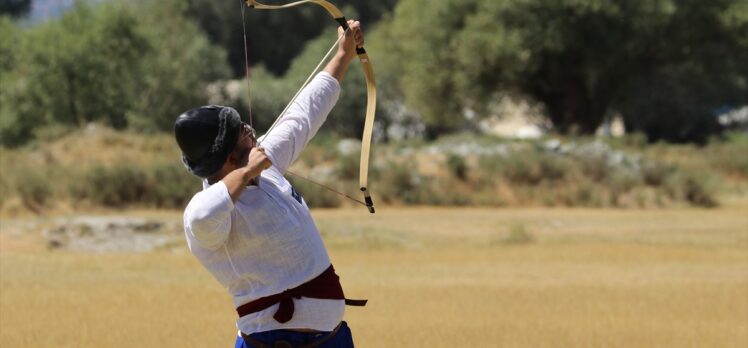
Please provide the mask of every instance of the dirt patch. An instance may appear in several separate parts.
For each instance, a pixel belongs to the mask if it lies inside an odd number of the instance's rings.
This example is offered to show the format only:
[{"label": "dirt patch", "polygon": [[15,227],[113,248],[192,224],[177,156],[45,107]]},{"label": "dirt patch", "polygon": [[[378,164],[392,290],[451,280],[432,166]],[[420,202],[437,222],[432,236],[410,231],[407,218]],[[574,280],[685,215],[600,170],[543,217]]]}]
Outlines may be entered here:
[{"label": "dirt patch", "polygon": [[158,250],[184,249],[183,227],[178,216],[146,214],[144,216],[122,215],[87,215],[60,217],[45,217],[10,219],[5,219],[0,222],[0,251],[23,251],[66,250],[101,253],[112,252],[144,252]]},{"label": "dirt patch", "polygon": [[143,252],[166,248],[178,244],[182,239],[182,225],[175,221],[161,221],[136,217],[102,216],[82,216],[57,222],[50,227],[44,230],[42,234],[45,238],[47,249],[61,249],[96,252]]}]

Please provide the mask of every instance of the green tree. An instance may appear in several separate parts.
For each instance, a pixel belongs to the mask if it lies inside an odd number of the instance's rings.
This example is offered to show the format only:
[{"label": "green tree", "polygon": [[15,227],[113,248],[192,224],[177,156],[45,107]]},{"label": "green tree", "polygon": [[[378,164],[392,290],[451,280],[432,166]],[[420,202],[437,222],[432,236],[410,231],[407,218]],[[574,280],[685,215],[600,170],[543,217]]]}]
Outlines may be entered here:
[{"label": "green tree", "polygon": [[[262,65],[275,76],[283,75],[290,66],[294,58],[301,52],[308,41],[317,37],[327,28],[334,27],[335,23],[324,9],[314,4],[306,4],[288,9],[264,11],[245,8],[243,0],[188,0],[186,13],[206,32],[213,43],[222,47],[228,54],[228,60],[233,70],[233,76],[239,77],[244,75],[244,53],[241,10],[244,10],[246,25],[249,63],[253,66]],[[331,2],[341,9],[348,17],[360,19],[366,28],[370,28],[385,14],[392,10],[397,0],[332,0]],[[271,1],[262,1],[269,4],[283,3]]]},{"label": "green tree", "polygon": [[53,21],[29,31],[24,38],[24,57],[27,62],[28,87],[25,92],[33,106],[29,111],[33,114],[25,116],[37,119],[39,123],[59,123],[83,126],[90,121],[102,120],[119,129],[126,127],[126,116],[139,92],[142,73],[141,55],[154,49],[138,28],[139,22],[137,14],[127,8],[117,5],[92,7],[80,1],[58,21]]},{"label": "green tree", "polygon": [[[251,82],[253,122],[256,128],[262,132],[267,130],[325,54],[337,38],[336,28],[330,28],[317,38],[309,42],[284,75],[280,77],[275,76],[262,66],[252,70]],[[328,121],[322,131],[332,133],[338,136],[360,138],[364,125],[367,99],[365,78],[361,67],[357,59],[352,62],[342,86],[341,95],[336,106],[328,117]],[[239,110],[243,113],[247,109],[246,88],[241,94],[243,106]],[[377,55],[370,55],[373,62]],[[383,116],[379,113],[377,117]]]},{"label": "green tree", "polygon": [[20,116],[27,113],[20,108],[28,108],[28,103],[22,102],[25,98],[24,91],[27,80],[22,77],[21,54],[22,30],[14,24],[9,17],[0,16],[0,87],[0,134],[0,143],[8,145],[17,145],[29,139],[35,124],[31,119]]},{"label": "green tree", "polygon": [[211,43],[199,27],[184,14],[185,6],[180,0],[155,1],[147,0],[146,5],[147,15],[142,16],[141,30],[151,43],[152,51],[142,57],[143,85],[133,110],[129,115],[129,123],[138,129],[149,130],[171,131],[176,116],[185,110],[208,103],[207,86],[214,81],[230,77],[230,69],[226,61],[226,53],[222,48]]},{"label": "green tree", "polygon": [[[683,93],[664,93],[674,103],[705,90],[718,91],[722,98],[709,98],[700,112],[724,104],[746,103],[744,59],[747,48],[745,44],[746,0],[699,1],[695,0],[530,0],[507,1],[451,0],[403,0],[398,6],[393,19],[384,25],[377,41],[386,42],[386,52],[391,55],[386,67],[406,105],[420,113],[432,136],[454,129],[465,123],[464,115],[472,111],[484,116],[501,93],[515,93],[542,102],[556,129],[562,132],[593,133],[608,112],[618,109],[632,113],[632,99],[641,102],[641,83],[651,76],[678,75],[675,81],[686,82]],[[699,79],[708,79],[715,75],[721,76],[707,87],[699,86]],[[720,52],[729,54],[714,59]]]},{"label": "green tree", "polygon": [[[448,0],[434,1],[402,0],[396,8],[394,15],[379,25],[376,33],[370,36],[370,51],[381,53],[381,59],[376,61],[379,84],[384,93],[389,94],[385,99],[398,100],[408,108],[417,112],[426,125],[427,137],[433,138],[441,134],[460,128],[464,123],[463,111],[469,106],[471,98],[464,98],[468,91],[460,91],[459,80],[465,76],[464,68],[475,70],[473,65],[457,66],[457,60],[461,43],[458,38],[459,32],[467,23],[467,16],[476,10],[476,1],[458,1]],[[502,36],[490,34],[492,39],[501,40]],[[471,53],[475,55],[481,55],[476,51]]]},{"label": "green tree", "polygon": [[182,17],[178,1],[147,2],[137,8],[131,3],[111,2],[93,6],[80,2],[58,19],[30,29],[20,29],[6,20],[1,21],[0,30],[5,34],[0,41],[0,48],[3,52],[2,65],[3,88],[0,92],[0,136],[4,145],[18,145],[31,139],[35,127],[54,124],[80,126],[93,121],[103,122],[120,129],[130,126],[143,130],[170,130],[177,115],[188,108],[207,103],[206,87],[211,81],[229,76],[224,51],[210,44],[196,25]]},{"label": "green tree", "polygon": [[748,1],[718,1],[710,2],[682,1],[672,14],[670,22],[679,24],[662,35],[682,44],[663,47],[664,57],[658,61],[650,74],[640,74],[629,80],[613,106],[624,113],[627,130],[644,132],[651,141],[664,140],[674,142],[689,142],[706,143],[710,135],[720,131],[716,117],[719,112],[748,103],[748,48]]}]

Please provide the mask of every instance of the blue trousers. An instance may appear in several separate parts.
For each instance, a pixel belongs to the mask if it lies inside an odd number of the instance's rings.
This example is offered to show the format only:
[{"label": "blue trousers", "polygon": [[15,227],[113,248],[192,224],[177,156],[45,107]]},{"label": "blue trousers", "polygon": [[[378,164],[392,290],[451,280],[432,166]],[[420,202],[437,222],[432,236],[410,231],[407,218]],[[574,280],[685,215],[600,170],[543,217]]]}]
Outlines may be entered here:
[{"label": "blue trousers", "polygon": [[[273,346],[276,341],[282,340],[291,344],[292,347],[310,344],[318,341],[327,336],[330,332],[317,332],[313,333],[299,332],[287,330],[274,330],[250,334],[250,338],[269,345]],[[319,348],[353,348],[354,346],[351,331],[344,320],[335,336],[324,342]],[[235,344],[235,348],[257,348],[257,347],[247,344],[241,336],[238,336]]]}]

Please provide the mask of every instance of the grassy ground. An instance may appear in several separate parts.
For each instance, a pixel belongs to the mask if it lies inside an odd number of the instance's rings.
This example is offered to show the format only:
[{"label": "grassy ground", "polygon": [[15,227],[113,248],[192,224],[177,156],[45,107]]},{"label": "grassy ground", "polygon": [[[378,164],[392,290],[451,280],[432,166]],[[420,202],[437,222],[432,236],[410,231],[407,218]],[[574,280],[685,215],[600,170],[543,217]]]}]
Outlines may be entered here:
[{"label": "grassy ground", "polygon": [[[412,208],[382,209],[373,217],[360,210],[318,210],[314,212],[349,297],[370,299],[367,308],[348,307],[346,315],[359,347],[748,347],[748,203],[744,197],[715,209],[623,210],[551,209],[452,209]],[[39,234],[13,232],[19,221],[6,220],[0,238],[0,347],[230,347],[234,340],[234,312],[224,291],[181,245],[171,250],[139,254],[92,254],[45,250]]]}]

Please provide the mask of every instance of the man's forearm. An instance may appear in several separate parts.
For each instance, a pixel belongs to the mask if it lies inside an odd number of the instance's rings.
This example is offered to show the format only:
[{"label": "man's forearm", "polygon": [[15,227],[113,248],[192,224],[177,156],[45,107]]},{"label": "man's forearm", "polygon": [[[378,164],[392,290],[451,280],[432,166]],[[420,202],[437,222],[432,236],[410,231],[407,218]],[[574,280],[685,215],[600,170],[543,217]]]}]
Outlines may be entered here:
[{"label": "man's forearm", "polygon": [[256,174],[246,167],[242,167],[234,170],[225,176],[222,180],[226,186],[233,202],[236,203],[247,185]]},{"label": "man's forearm", "polygon": [[354,57],[347,56],[341,52],[338,52],[328,63],[324,69],[324,71],[328,73],[340,82],[341,84],[350,64]]},{"label": "man's forearm", "polygon": [[249,152],[249,154],[246,165],[235,169],[222,178],[222,180],[226,186],[233,202],[236,203],[247,185],[260,175],[262,171],[270,167],[272,164],[265,152],[264,148],[260,147],[253,147]]}]

